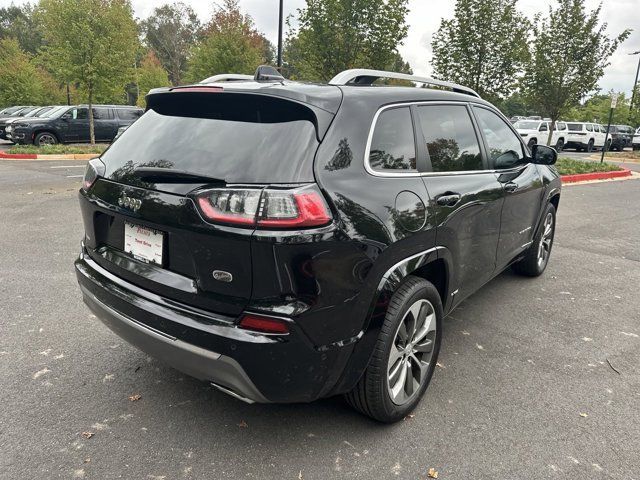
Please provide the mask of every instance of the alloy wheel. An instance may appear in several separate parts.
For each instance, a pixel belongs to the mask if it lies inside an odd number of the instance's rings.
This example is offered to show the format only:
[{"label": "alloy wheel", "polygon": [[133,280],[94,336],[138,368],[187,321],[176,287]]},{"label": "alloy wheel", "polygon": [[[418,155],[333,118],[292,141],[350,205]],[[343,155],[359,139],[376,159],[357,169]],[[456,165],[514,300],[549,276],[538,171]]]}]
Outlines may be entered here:
[{"label": "alloy wheel", "polygon": [[435,345],[437,325],[435,309],[429,301],[422,299],[414,303],[405,314],[396,331],[392,345],[387,367],[388,393],[393,403],[397,405],[404,405],[413,399],[419,392],[427,376],[432,358]]},{"label": "alloy wheel", "polygon": [[544,230],[541,238],[538,250],[538,263],[539,267],[543,267],[547,262],[550,254],[553,237],[554,221],[553,213],[549,212],[546,217],[543,226]]},{"label": "alloy wheel", "polygon": [[56,140],[52,135],[48,134],[45,134],[41,135],[38,142],[40,146],[45,145],[52,145],[56,144]]}]

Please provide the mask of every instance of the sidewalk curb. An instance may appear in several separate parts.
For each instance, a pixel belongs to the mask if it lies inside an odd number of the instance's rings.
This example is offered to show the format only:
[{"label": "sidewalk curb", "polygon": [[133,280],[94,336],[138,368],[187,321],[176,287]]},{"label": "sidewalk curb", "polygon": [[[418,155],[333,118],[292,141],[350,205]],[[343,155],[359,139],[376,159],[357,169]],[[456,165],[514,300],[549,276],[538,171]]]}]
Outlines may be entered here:
[{"label": "sidewalk curb", "polygon": [[96,153],[94,154],[53,154],[49,155],[27,154],[12,154],[4,152],[0,152],[0,159],[23,160],[89,160],[97,157],[101,154]]},{"label": "sidewalk curb", "polygon": [[631,176],[632,174],[631,170],[627,169],[622,169],[622,170],[607,172],[597,172],[580,174],[566,175],[562,175],[561,179],[563,183],[570,183],[587,181],[596,180],[602,180],[625,177]]}]

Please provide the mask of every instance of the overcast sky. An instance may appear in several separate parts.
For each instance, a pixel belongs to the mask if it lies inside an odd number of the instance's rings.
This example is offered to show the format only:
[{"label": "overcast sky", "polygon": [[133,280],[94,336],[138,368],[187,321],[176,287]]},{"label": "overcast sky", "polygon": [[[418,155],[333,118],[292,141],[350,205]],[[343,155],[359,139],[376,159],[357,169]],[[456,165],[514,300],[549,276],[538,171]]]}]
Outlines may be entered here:
[{"label": "overcast sky", "polygon": [[[628,40],[618,49],[600,82],[603,92],[613,89],[630,93],[634,78],[639,56],[628,56],[629,53],[640,50],[640,0],[603,0],[602,19],[608,23],[608,32],[610,36],[617,34],[626,28],[635,28]],[[441,18],[452,18],[455,0],[409,0],[410,11],[407,20],[410,27],[408,36],[400,50],[403,56],[410,64],[416,74],[430,75],[429,65],[431,57],[430,41],[432,35],[437,29]],[[275,44],[277,39],[278,0],[240,0],[241,8],[253,17],[259,30],[265,33]],[[539,12],[546,12],[554,0],[519,0],[519,8],[524,14],[531,17]],[[207,20],[211,15],[215,1],[209,0],[182,0],[193,7],[202,20]],[[132,0],[136,16],[143,19],[150,14],[154,7],[165,2],[156,0]],[[286,16],[305,5],[305,0],[284,0]],[[585,0],[589,9],[597,7],[599,0]],[[9,5],[12,0],[0,0],[0,6]],[[14,3],[23,3],[19,0]]]}]

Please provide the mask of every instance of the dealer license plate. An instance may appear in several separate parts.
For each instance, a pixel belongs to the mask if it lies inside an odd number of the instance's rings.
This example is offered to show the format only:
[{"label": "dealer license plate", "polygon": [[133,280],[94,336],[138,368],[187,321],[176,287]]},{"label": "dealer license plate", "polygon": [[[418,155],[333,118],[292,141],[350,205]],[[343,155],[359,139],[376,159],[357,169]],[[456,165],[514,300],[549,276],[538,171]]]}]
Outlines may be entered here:
[{"label": "dealer license plate", "polygon": [[124,238],[124,251],[132,255],[137,259],[149,263],[154,263],[162,265],[163,249],[163,233],[156,230],[126,222],[125,221]]}]

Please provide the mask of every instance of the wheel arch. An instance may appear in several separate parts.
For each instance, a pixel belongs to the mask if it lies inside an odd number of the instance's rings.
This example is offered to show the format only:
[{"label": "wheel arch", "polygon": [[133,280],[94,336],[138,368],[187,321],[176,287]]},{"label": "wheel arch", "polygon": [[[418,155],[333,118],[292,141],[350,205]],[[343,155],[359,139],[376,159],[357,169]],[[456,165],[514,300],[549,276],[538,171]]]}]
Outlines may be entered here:
[{"label": "wheel arch", "polygon": [[431,282],[439,292],[445,314],[450,306],[450,295],[452,272],[452,255],[446,247],[438,246],[410,256],[397,263],[387,270],[380,280],[369,309],[362,332],[362,337],[355,345],[339,379],[331,390],[330,395],[344,393],[351,390],[357,383],[369,364],[380,330],[385,318],[388,305],[393,295],[403,282],[410,275],[417,276]]},{"label": "wheel arch", "polygon": [[35,145],[35,140],[38,135],[43,133],[47,133],[53,135],[56,139],[58,143],[62,143],[60,137],[53,129],[43,128],[39,128],[33,131],[33,142]]}]

